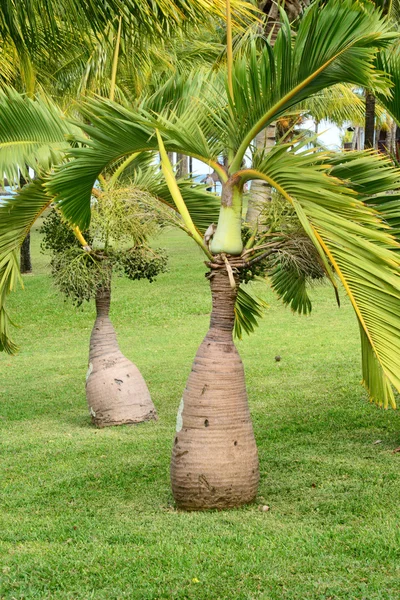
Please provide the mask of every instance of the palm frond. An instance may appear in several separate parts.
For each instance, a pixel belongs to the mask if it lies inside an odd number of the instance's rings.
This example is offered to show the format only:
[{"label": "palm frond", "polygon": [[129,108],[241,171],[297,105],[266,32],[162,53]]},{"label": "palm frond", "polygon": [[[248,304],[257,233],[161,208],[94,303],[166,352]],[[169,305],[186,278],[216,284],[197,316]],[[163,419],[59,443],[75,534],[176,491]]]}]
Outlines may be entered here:
[{"label": "palm frond", "polygon": [[[118,160],[135,153],[159,151],[155,130],[160,130],[166,150],[194,156],[213,165],[213,160],[217,161],[225,146],[225,138],[219,139],[209,114],[210,106],[204,105],[197,96],[204,83],[202,79],[194,77],[185,82],[179,78],[177,82],[170,81],[156,94],[142,103],[138,109],[130,110],[109,101],[89,100],[82,109],[90,125],[79,123],[80,127],[89,135],[91,139],[82,139],[87,147],[72,149],[69,155],[73,159],[68,166],[61,167],[49,181],[48,188],[60,203],[66,217],[72,222],[85,229],[90,221],[90,201],[91,191],[99,174]],[[219,104],[224,100],[214,92],[213,101]],[[153,110],[161,110],[164,105],[164,109],[158,119],[153,114]],[[176,95],[178,104],[171,109],[171,102]],[[209,136],[204,132],[209,128]],[[223,123],[219,129],[223,131]]]},{"label": "palm frond", "polygon": [[41,180],[36,180],[23,188],[19,194],[14,197],[7,199],[0,205],[0,349],[9,353],[16,353],[17,347],[10,338],[10,327],[12,323],[5,308],[7,296],[10,292],[15,290],[18,282],[22,283],[19,267],[19,251],[23,241],[35,221],[51,202],[45,191]]},{"label": "palm frond", "polygon": [[250,334],[253,332],[258,325],[258,321],[263,315],[264,311],[268,308],[268,304],[263,300],[249,291],[248,285],[242,284],[238,287],[237,297],[234,309],[235,314],[234,331],[235,338],[242,339],[243,333]]},{"label": "palm frond", "polygon": [[285,305],[289,305],[292,311],[301,314],[307,314],[311,312],[312,306],[308,293],[309,285],[326,277],[321,261],[315,248],[310,239],[298,230],[285,238],[275,253],[273,253],[267,267],[268,277],[272,287]]},{"label": "palm frond", "polygon": [[325,88],[341,83],[349,83],[387,93],[389,82],[387,77],[375,67],[374,60],[377,49],[387,46],[397,35],[390,32],[390,25],[371,4],[364,6],[350,0],[330,0],[325,3],[315,2],[306,10],[295,36],[291,32],[290,25],[285,13],[281,11],[282,24],[273,48],[268,43],[260,55],[254,45],[250,51],[235,63],[233,79],[234,94],[230,109],[231,118],[229,136],[237,150],[231,165],[231,172],[235,172],[240,166],[248,146],[261,130],[292,107]]},{"label": "palm frond", "polygon": [[333,267],[350,299],[365,336],[362,341],[363,367],[375,365],[374,371],[364,372],[364,381],[368,387],[371,399],[381,405],[394,404],[393,395],[388,394],[389,382],[400,391],[400,257],[397,252],[400,247],[376,210],[362,201],[374,194],[381,194],[399,186],[400,172],[391,166],[389,159],[370,153],[351,153],[340,156],[298,148],[294,150],[287,147],[285,151],[281,148],[274,149],[262,159],[257,167],[257,177],[263,178],[279,191],[293,206],[306,232]]},{"label": "palm frond", "polygon": [[318,123],[326,119],[340,127],[349,122],[353,125],[364,125],[365,117],[365,104],[363,98],[351,84],[337,84],[318,93],[312,96],[295,108],[300,109]]},{"label": "palm frond", "polygon": [[[18,0],[18,2],[1,2],[0,7],[0,34],[3,39],[11,39],[17,47],[22,47],[30,50],[35,49],[37,43],[36,32],[42,29],[46,34],[45,41],[56,48],[60,32],[67,30],[73,38],[83,32],[95,32],[101,34],[110,22],[116,29],[119,16],[123,18],[124,24],[127,28],[134,27],[155,37],[160,37],[171,31],[176,27],[183,27],[187,24],[191,25],[195,22],[204,22],[211,17],[224,18],[225,0],[155,0],[151,3],[144,3],[137,0],[110,0],[106,3],[102,2],[88,2],[84,0],[65,0],[61,3],[56,3],[52,0]],[[231,0],[233,10],[238,20],[254,18],[257,11],[250,3],[239,0]]]},{"label": "palm frond", "polygon": [[366,203],[376,208],[382,216],[385,224],[389,225],[391,232],[400,244],[400,193],[395,193],[393,194],[378,194],[364,200]]},{"label": "palm frond", "polygon": [[60,162],[70,145],[67,141],[67,136],[77,132],[76,128],[62,119],[60,111],[52,104],[39,98],[35,100],[25,97],[9,87],[4,91],[0,91],[0,181],[5,176],[11,184],[18,185],[20,169],[28,179],[27,167],[30,167],[39,174],[48,170],[55,164]]},{"label": "palm frond", "polygon": [[270,275],[270,281],[272,287],[285,305],[289,305],[293,311],[302,314],[307,314],[311,312],[312,306],[310,299],[307,292],[306,281],[304,274],[298,272],[295,268],[288,266],[283,266],[278,263],[273,271]]}]

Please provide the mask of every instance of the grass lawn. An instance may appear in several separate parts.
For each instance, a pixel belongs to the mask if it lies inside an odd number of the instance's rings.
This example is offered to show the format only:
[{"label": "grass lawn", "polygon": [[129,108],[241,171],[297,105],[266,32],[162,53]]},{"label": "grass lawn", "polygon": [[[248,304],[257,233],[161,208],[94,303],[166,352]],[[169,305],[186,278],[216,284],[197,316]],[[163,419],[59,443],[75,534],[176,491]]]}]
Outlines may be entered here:
[{"label": "grass lawn", "polygon": [[[181,233],[168,231],[158,242],[170,249],[170,271],[154,283],[115,281],[111,314],[123,352],[137,364],[147,381],[159,415],[159,422],[97,430],[90,425],[84,391],[89,337],[94,318],[93,305],[78,311],[63,301],[48,277],[47,258],[39,254],[39,234],[33,235],[34,276],[25,278],[26,292],[12,295],[10,307],[20,327],[15,336],[22,349],[16,357],[0,355],[0,505],[0,599],[108,600],[127,599],[275,600],[400,599],[400,453],[392,453],[400,444],[400,425],[398,412],[380,410],[368,404],[362,387],[357,325],[348,301],[342,296],[343,306],[337,310],[332,291],[324,286],[313,290],[314,306],[312,317],[298,317],[282,307],[272,293],[266,293],[270,308],[256,334],[237,343],[246,368],[250,404],[260,456],[261,480],[257,503],[239,510],[187,514],[174,509],[169,483],[170,450],[174,434],[176,413],[196,349],[208,327],[210,296],[199,249]],[[265,503],[271,507],[268,513],[259,510]]]}]

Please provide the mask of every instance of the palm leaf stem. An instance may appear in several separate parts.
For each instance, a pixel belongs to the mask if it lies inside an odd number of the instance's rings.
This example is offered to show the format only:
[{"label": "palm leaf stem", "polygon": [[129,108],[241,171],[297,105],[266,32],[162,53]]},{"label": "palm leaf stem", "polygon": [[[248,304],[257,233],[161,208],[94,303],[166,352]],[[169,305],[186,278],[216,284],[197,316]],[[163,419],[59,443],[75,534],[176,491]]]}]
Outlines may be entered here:
[{"label": "palm leaf stem", "polygon": [[169,190],[179,212],[191,236],[201,248],[208,258],[212,259],[212,255],[205,244],[202,238],[198,232],[194,224],[180,191],[174,175],[173,170],[163,143],[162,138],[158,130],[156,131],[161,159],[162,170]]},{"label": "palm leaf stem", "polygon": [[138,157],[140,153],[139,152],[135,152],[126,158],[121,164],[115,171],[110,178],[109,182],[108,183],[108,187],[112,188],[115,184],[120,176],[133,160]]},{"label": "palm leaf stem", "polygon": [[85,250],[85,248],[89,248],[89,246],[80,229],[77,225],[76,227],[73,228],[74,233],[76,237],[83,247]]},{"label": "palm leaf stem", "polygon": [[204,163],[213,168],[215,172],[219,175],[221,182],[226,183],[228,180],[228,176],[223,166],[219,163],[213,160],[198,154],[193,153],[189,154],[183,150],[182,150],[181,154],[197,159]]},{"label": "palm leaf stem", "polygon": [[107,182],[104,176],[100,173],[98,176],[98,178],[99,182],[103,189],[106,189],[107,187]]},{"label": "palm leaf stem", "polygon": [[231,11],[230,0],[226,0],[226,41],[227,63],[227,67],[228,89],[232,102],[234,98],[233,89],[233,57],[232,34],[232,28]]},{"label": "palm leaf stem", "polygon": [[116,80],[117,74],[120,45],[122,24],[122,16],[120,16],[119,21],[117,34],[115,47],[113,59],[111,76],[110,87],[110,91],[109,98],[112,102],[114,100],[115,92]]}]

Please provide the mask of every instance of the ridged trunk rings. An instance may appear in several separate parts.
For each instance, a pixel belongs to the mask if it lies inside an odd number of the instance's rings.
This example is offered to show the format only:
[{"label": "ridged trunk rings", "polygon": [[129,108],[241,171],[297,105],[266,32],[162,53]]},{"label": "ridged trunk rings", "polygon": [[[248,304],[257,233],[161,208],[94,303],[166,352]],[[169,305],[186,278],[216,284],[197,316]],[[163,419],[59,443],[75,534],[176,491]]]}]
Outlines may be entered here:
[{"label": "ridged trunk rings", "polygon": [[110,288],[98,288],[96,296],[96,304],[97,316],[90,339],[89,366],[86,382],[86,393],[89,410],[93,423],[98,427],[138,423],[157,418],[157,414],[149,393],[147,386],[138,368],[121,353],[118,346],[115,330],[109,318],[110,296]]},{"label": "ridged trunk rings", "polygon": [[171,478],[173,494],[178,507],[186,510],[221,509],[236,507],[254,500],[259,480],[259,469],[257,451],[248,404],[243,365],[232,338],[234,319],[234,306],[237,292],[231,288],[226,270],[217,270],[212,273],[210,281],[213,305],[209,330],[197,352],[179,409],[171,463]]}]

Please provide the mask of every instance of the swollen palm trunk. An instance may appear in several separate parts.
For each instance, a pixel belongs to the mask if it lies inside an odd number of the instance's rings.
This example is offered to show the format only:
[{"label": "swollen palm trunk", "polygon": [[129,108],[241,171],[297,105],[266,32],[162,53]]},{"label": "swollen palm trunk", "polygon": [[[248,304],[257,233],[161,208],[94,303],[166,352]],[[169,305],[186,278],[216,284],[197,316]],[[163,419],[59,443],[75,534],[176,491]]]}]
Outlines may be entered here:
[{"label": "swollen palm trunk", "polygon": [[122,354],[118,346],[115,331],[109,318],[110,298],[110,288],[98,288],[96,296],[96,303],[97,317],[90,338],[89,367],[86,385],[86,394],[90,413],[94,424],[99,427],[124,424],[131,424],[158,418],[145,382],[137,367]]},{"label": "swollen palm trunk", "polygon": [[209,331],[198,349],[179,409],[171,466],[172,489],[178,507],[190,510],[213,508],[231,508],[251,501],[255,498],[259,478],[258,455],[247,400],[243,365],[232,338],[236,292],[231,288],[226,270],[216,270],[211,273],[211,286],[213,306]]}]

